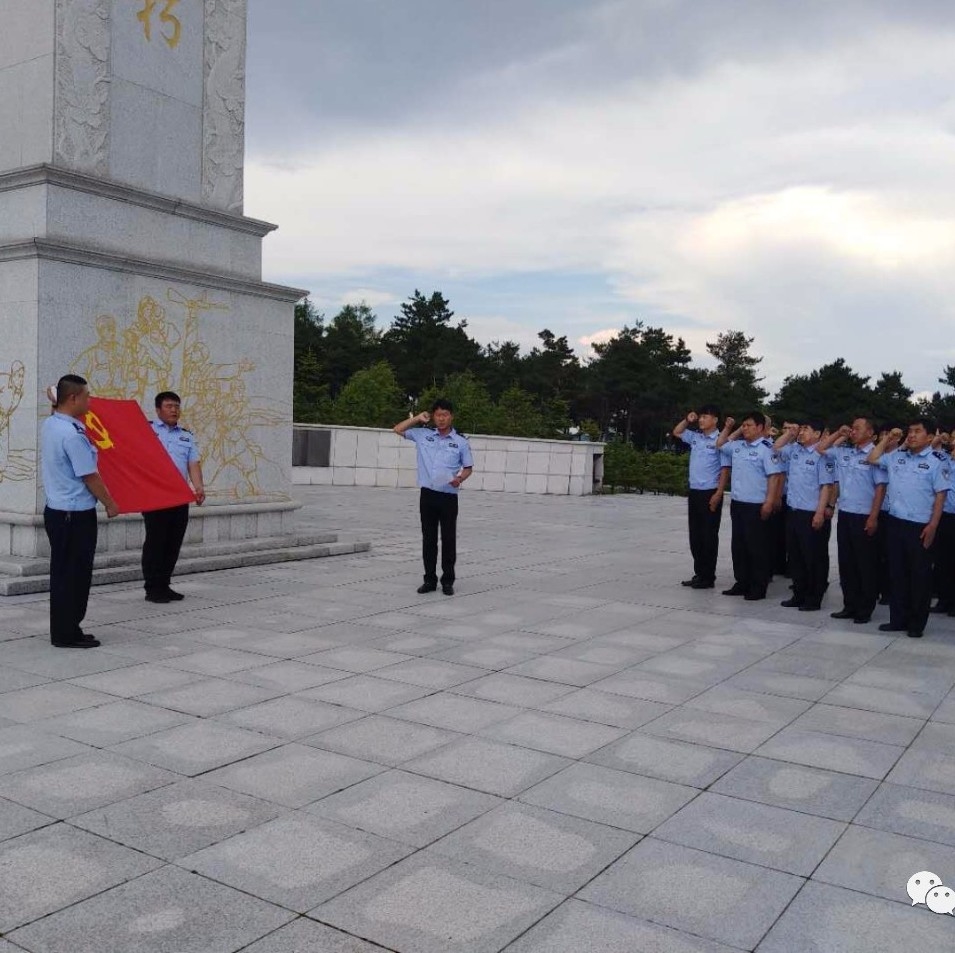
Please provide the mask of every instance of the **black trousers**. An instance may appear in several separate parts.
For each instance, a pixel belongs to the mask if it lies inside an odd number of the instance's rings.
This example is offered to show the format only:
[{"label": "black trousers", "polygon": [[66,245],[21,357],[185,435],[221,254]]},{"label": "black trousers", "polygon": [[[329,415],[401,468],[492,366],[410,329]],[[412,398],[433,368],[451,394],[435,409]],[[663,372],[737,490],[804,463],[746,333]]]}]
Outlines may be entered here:
[{"label": "black trousers", "polygon": [[144,587],[147,593],[160,593],[169,588],[172,576],[177,562],[189,519],[189,508],[187,503],[180,506],[143,513],[145,528],[145,536],[142,554],[142,571],[144,579]]},{"label": "black trousers", "polygon": [[936,535],[934,546],[934,588],[938,596],[939,606],[950,611],[955,611],[955,514],[943,512]]},{"label": "black trousers", "polygon": [[[855,618],[868,618],[875,609],[879,593],[879,550],[878,533],[873,536],[866,535],[865,528],[868,515],[839,511],[837,527],[838,561],[844,609],[852,613]],[[880,525],[884,518],[880,516]]]},{"label": "black trousers", "polygon": [[880,513],[878,530],[876,535],[878,555],[878,584],[880,599],[884,603],[890,599],[892,586],[889,552],[889,537],[888,526],[892,519],[888,512],[884,510]]},{"label": "black trousers", "polygon": [[735,583],[749,594],[765,595],[771,575],[770,553],[771,549],[771,535],[769,521],[761,519],[761,504],[732,500],[730,510],[732,529],[732,558]]},{"label": "black trousers", "polygon": [[772,514],[768,522],[770,537],[770,575],[777,574],[783,576],[791,575],[788,564],[789,555],[788,544],[787,525],[791,511],[784,500],[781,507]]},{"label": "black trousers", "polygon": [[456,543],[456,524],[458,512],[458,498],[456,494],[447,493],[421,488],[419,505],[422,531],[422,550],[424,569],[424,582],[433,585],[437,584],[438,531],[440,527],[441,545],[441,585],[449,585],[455,582]]},{"label": "black trousers", "polygon": [[927,622],[933,587],[933,548],[925,549],[920,536],[926,524],[890,517],[888,521],[888,542],[892,587],[890,595],[890,624],[912,632],[922,632]]},{"label": "black trousers", "polygon": [[804,605],[819,605],[827,589],[830,563],[828,549],[831,531],[831,520],[825,520],[823,526],[817,530],[812,527],[814,512],[798,509],[790,509],[786,519],[786,530],[789,574],[793,582],[793,598]]},{"label": "black trousers", "polygon": [[47,507],[44,511],[44,525],[51,549],[50,570],[50,641],[57,643],[77,642],[83,638],[81,624],[86,614],[98,532],[96,510],[68,511],[57,510]]},{"label": "black trousers", "polygon": [[711,512],[709,505],[714,489],[689,490],[688,499],[688,519],[690,548],[694,566],[694,576],[707,583],[712,583],[715,579],[719,545],[719,533],[722,515],[722,500],[715,512]]}]

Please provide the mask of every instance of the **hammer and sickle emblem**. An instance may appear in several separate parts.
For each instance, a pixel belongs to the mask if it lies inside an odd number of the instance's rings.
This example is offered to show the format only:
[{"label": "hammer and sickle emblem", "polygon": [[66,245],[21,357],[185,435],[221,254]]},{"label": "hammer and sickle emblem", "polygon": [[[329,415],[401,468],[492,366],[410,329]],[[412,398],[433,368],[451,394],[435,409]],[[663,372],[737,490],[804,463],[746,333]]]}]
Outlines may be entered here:
[{"label": "hammer and sickle emblem", "polygon": [[92,435],[93,441],[100,450],[107,450],[114,447],[114,443],[111,438],[108,431],[98,416],[93,411],[88,411],[85,418],[85,423],[87,428]]}]

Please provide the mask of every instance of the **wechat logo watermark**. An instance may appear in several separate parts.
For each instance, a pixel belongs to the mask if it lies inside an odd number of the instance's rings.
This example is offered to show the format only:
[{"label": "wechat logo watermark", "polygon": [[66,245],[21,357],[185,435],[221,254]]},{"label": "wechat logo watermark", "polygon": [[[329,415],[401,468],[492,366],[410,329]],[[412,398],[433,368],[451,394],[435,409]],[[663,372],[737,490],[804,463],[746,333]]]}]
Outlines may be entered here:
[{"label": "wechat logo watermark", "polygon": [[955,915],[955,888],[951,888],[944,885],[939,876],[929,871],[922,871],[913,875],[909,880],[906,888],[913,905],[924,904],[933,912],[939,914]]}]

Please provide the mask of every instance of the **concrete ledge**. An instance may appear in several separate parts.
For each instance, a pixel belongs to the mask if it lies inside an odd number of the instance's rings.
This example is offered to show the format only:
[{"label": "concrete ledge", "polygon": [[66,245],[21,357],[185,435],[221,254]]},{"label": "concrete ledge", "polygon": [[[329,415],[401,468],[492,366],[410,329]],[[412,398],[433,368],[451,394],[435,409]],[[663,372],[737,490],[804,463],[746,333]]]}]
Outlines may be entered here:
[{"label": "concrete ledge", "polygon": [[[298,545],[288,545],[287,539],[281,548],[262,548],[251,550],[247,547],[240,551],[186,555],[186,547],[177,565],[176,576],[266,564],[329,557],[371,551],[370,542],[339,542],[336,535],[328,534],[329,538],[322,542],[304,542]],[[27,575],[0,575],[0,595],[8,596],[49,591],[49,574],[31,574]],[[125,564],[94,567],[93,585],[136,581],[142,578],[140,566],[127,560]]]}]

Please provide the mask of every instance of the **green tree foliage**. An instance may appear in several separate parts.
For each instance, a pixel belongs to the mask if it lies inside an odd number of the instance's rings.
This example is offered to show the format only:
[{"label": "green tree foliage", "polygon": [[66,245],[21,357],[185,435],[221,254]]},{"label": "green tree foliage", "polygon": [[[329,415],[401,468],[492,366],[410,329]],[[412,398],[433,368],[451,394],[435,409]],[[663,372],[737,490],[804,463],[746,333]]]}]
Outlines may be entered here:
[{"label": "green tree foliage", "polygon": [[486,386],[475,374],[468,370],[460,373],[449,375],[440,386],[433,385],[423,392],[418,402],[418,410],[429,410],[433,402],[439,398],[445,398],[451,401],[454,407],[454,426],[459,432],[469,434],[492,434],[496,432],[497,424],[497,413]]},{"label": "green tree foliage", "polygon": [[296,422],[309,423],[331,422],[332,418],[332,403],[330,398],[328,385],[324,383],[321,368],[313,353],[309,350],[304,350],[297,362],[293,384],[293,418]]},{"label": "green tree foliage", "polygon": [[761,407],[768,394],[761,384],[762,378],[758,376],[758,368],[763,358],[750,353],[755,338],[745,336],[744,332],[731,330],[718,334],[716,341],[706,343],[706,350],[718,361],[714,370],[702,369],[695,371],[693,391],[696,404],[707,402],[715,403],[727,413],[737,413]]},{"label": "green tree foliage", "polygon": [[381,357],[381,333],[375,329],[375,313],[363,302],[358,305],[346,305],[331,321],[325,329],[323,347],[323,368],[332,397],[336,397],[353,374],[376,363]]},{"label": "green tree foliage", "polygon": [[334,402],[333,411],[335,423],[371,427],[391,427],[406,414],[406,404],[391,367],[387,362],[380,361],[369,368],[357,371],[347,382]]},{"label": "green tree foliage", "polygon": [[482,356],[480,345],[468,336],[466,320],[452,325],[453,313],[443,295],[435,290],[428,299],[416,289],[409,301],[401,305],[401,314],[396,316],[382,340],[384,355],[394,369],[399,385],[405,394],[416,398],[451,374],[478,369]]},{"label": "green tree foliage", "polygon": [[854,373],[842,357],[806,375],[793,375],[786,377],[772,404],[771,410],[776,420],[781,421],[788,419],[800,420],[804,417],[815,417],[831,423],[841,423],[858,415],[872,413],[873,394],[868,384],[870,378]]},{"label": "green tree foliage", "polygon": [[482,351],[481,374],[492,397],[496,400],[508,389],[520,383],[522,372],[522,362],[519,345],[512,341],[499,342],[495,341],[486,346]]},{"label": "green tree foliage", "polygon": [[534,438],[540,438],[546,435],[553,439],[554,435],[550,433],[548,420],[539,410],[538,403],[532,395],[518,386],[511,386],[501,395],[496,408],[496,428],[494,433],[507,436]]},{"label": "green tree foliage", "polygon": [[594,350],[597,356],[588,368],[589,411],[601,422],[605,430],[617,431],[627,443],[633,438],[644,445],[661,446],[676,409],[687,401],[690,380],[689,367],[691,355],[682,338],[676,338],[659,328],[646,328],[638,321],[632,328],[625,326],[622,331],[608,342],[595,344]]},{"label": "green tree foliage", "polygon": [[902,380],[901,372],[883,372],[873,388],[872,399],[872,413],[879,422],[903,423],[918,415],[918,407],[911,399],[913,395],[912,389],[905,386]]}]

